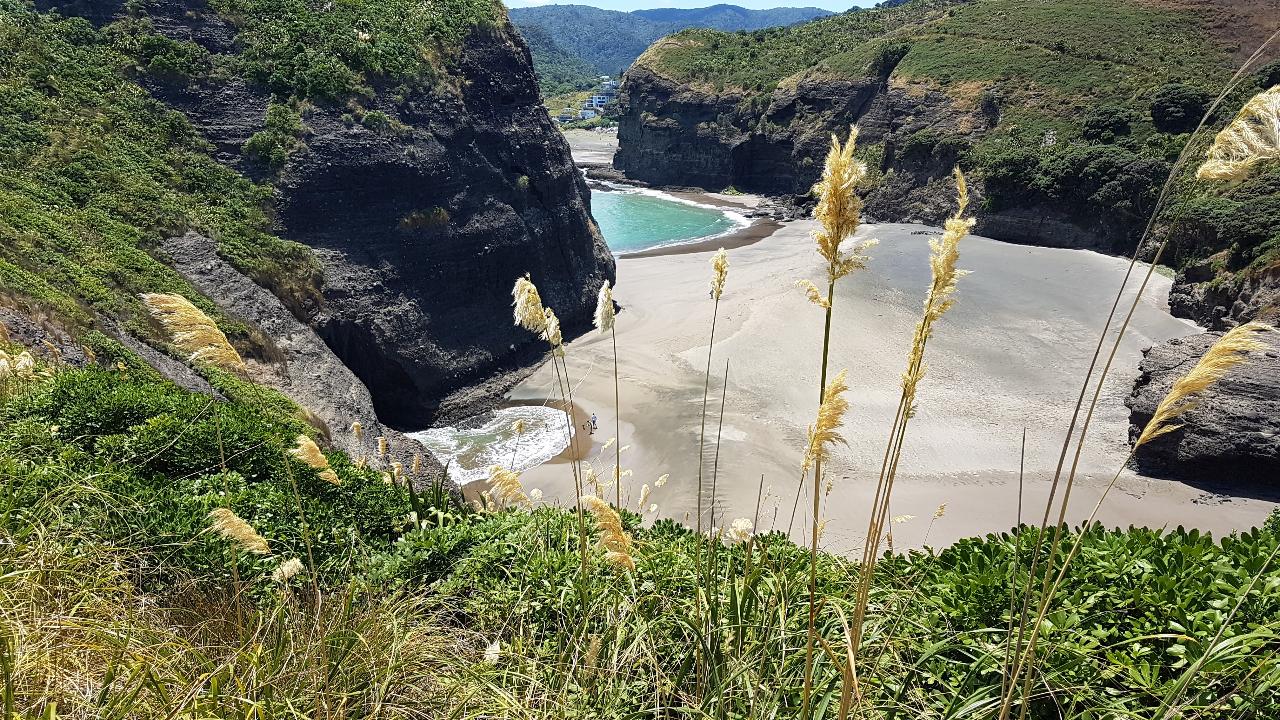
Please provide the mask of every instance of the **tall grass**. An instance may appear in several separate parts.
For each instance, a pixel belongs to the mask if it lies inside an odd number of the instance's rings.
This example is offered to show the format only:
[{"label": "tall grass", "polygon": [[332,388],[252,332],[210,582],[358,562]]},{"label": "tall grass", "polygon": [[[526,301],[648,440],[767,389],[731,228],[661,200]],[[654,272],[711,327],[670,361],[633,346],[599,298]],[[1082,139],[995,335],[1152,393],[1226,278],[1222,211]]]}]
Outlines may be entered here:
[{"label": "tall grass", "polygon": [[846,251],[841,245],[855,234],[860,224],[861,199],[857,193],[867,174],[866,164],[855,158],[857,127],[852,127],[844,144],[833,135],[822,177],[812,190],[819,200],[813,215],[820,225],[814,236],[817,249],[825,264],[827,284],[825,298],[811,281],[801,281],[810,301],[825,310],[820,359],[818,419],[811,428],[800,481],[796,494],[797,505],[809,468],[813,469],[812,512],[810,519],[810,571],[809,622],[807,631],[804,692],[802,719],[810,716],[811,679],[816,635],[816,565],[820,532],[822,469],[828,445],[843,441],[835,432],[847,407],[841,395],[846,389],[843,370],[837,380],[829,385],[827,379],[836,282],[856,270],[865,268],[867,260],[865,253],[876,241],[865,241]]}]

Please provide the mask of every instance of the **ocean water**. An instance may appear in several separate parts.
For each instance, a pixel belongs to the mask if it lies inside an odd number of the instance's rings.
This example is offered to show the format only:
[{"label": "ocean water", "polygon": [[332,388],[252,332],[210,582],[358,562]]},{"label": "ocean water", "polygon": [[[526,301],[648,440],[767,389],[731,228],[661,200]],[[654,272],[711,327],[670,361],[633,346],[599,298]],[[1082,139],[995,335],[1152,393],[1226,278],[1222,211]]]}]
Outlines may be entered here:
[{"label": "ocean water", "polygon": [[663,246],[693,241],[724,234],[746,226],[750,222],[739,214],[688,201],[647,189],[594,187],[592,194],[592,212],[610,249],[615,253],[633,252]]},{"label": "ocean water", "polygon": [[[571,438],[566,424],[566,415],[563,411],[543,406],[517,406],[499,409],[482,421],[460,423],[460,427],[448,426],[433,428],[408,434],[423,443],[441,463],[448,463],[450,477],[461,485],[487,479],[489,466],[496,464],[519,472],[539,465],[553,458],[568,447]],[[511,429],[516,420],[525,421],[525,431],[518,436]]]}]

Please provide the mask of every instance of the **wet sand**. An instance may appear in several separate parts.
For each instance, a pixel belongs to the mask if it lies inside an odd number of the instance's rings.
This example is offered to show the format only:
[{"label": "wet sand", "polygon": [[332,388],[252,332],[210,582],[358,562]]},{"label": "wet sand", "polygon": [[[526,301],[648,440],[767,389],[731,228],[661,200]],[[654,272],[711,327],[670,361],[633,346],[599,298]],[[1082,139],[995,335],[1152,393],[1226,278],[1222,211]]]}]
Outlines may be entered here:
[{"label": "wet sand", "polygon": [[[946,544],[962,537],[1007,530],[1017,522],[1019,449],[1022,431],[1028,432],[1023,520],[1038,523],[1082,376],[1128,261],[1095,253],[1014,245],[971,236],[962,244],[960,266],[974,272],[960,281],[957,306],[941,321],[929,346],[928,373],[919,390],[919,412],[910,423],[891,514],[915,517],[894,525],[896,547]],[[705,504],[713,476],[717,484],[715,524],[754,516],[762,474],[767,495],[761,500],[759,529],[788,529],[806,429],[816,411],[823,312],[806,301],[795,280],[821,281],[824,270],[810,238],[811,221],[786,224],[766,238],[730,251],[730,272],[716,330],[704,467]],[[710,251],[688,248],[679,253],[620,258],[615,298],[624,308],[617,321],[621,406],[622,466],[634,473],[623,485],[633,510],[643,485],[668,472],[671,480],[650,495],[662,515],[692,524],[698,471],[698,434],[712,305],[708,292]],[[857,551],[899,392],[899,379],[927,280],[930,227],[886,224],[863,229],[881,240],[869,268],[842,281],[837,292],[831,359],[833,370],[848,368],[851,408],[843,431],[849,445],[837,448],[829,470],[834,488],[825,501],[825,548],[839,552]],[[1084,519],[1127,454],[1128,396],[1143,348],[1158,341],[1195,332],[1195,326],[1167,314],[1168,278],[1156,277],[1119,352],[1086,444],[1069,518]],[[1276,503],[1218,496],[1181,483],[1140,477],[1126,470],[1098,516],[1106,525],[1193,526],[1218,533],[1260,524]],[[602,451],[615,426],[610,338],[594,332],[568,345],[568,368],[582,414],[597,413],[600,428],[583,449],[602,477],[611,478],[613,449]],[[525,472],[525,487],[542,489],[547,501],[572,505],[574,492],[570,465],[562,459]],[[547,363],[513,390],[513,401],[558,399],[552,367]],[[719,404],[727,360],[729,376],[718,463],[715,457]],[[799,518],[791,530],[796,537],[807,531]],[[944,502],[945,516],[931,520]]]}]

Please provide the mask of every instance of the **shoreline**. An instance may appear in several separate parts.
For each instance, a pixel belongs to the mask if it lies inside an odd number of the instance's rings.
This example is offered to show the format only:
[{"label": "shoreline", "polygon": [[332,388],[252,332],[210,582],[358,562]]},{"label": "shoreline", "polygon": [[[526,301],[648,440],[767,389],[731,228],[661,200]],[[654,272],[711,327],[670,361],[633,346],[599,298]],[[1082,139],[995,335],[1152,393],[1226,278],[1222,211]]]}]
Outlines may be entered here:
[{"label": "shoreline", "polygon": [[[747,217],[747,225],[713,236],[692,239],[649,248],[644,250],[617,252],[614,256],[620,259],[631,259],[700,253],[721,249],[737,249],[760,242],[768,238],[783,227],[784,223],[769,217]],[[738,214],[758,208],[765,198],[753,194],[731,195],[686,189],[669,189],[635,186],[671,197],[677,200]],[[619,192],[598,180],[588,180],[589,185],[594,189],[598,187],[603,192]]]},{"label": "shoreline", "polygon": [[[1100,253],[1010,244],[975,236],[964,240],[960,265],[974,273],[961,282],[957,305],[940,325],[903,458],[891,512],[916,518],[893,526],[897,549],[945,544],[1014,527],[1020,502],[1027,522],[1042,509],[1079,382],[1127,261]],[[714,503],[716,527],[740,517],[752,518],[760,501],[759,531],[788,530],[806,429],[816,408],[817,348],[822,316],[793,285],[824,271],[810,236],[813,221],[793,221],[730,253],[728,285],[719,307],[704,472],[714,464],[720,482]],[[615,298],[627,311],[618,316],[617,337],[621,414],[622,466],[635,474],[624,481],[624,504],[650,521],[662,517],[691,525],[697,494],[698,429],[712,307],[706,293],[710,247],[687,245],[675,251],[620,256]],[[823,548],[848,553],[860,547],[887,426],[898,398],[901,368],[928,278],[928,239],[939,230],[912,224],[865,225],[859,237],[880,237],[869,267],[839,286],[831,356],[834,369],[850,368],[850,410],[843,432],[848,444],[833,452]],[[1128,452],[1128,397],[1145,346],[1198,331],[1196,327],[1167,313],[1168,278],[1159,279],[1144,298],[1103,392],[1066,519],[1074,524],[1086,517]],[[1189,526],[1220,534],[1262,523],[1276,503],[1140,475],[1126,468],[1097,518],[1103,525]],[[577,405],[598,415],[600,442],[583,451],[601,476],[612,472],[613,452],[599,453],[615,426],[610,338],[590,332],[566,345]],[[524,472],[524,487],[542,489],[546,502],[573,503],[572,477],[563,464],[547,464]],[[511,401],[543,400],[553,394],[555,379],[545,364],[511,392]],[[1028,428],[1025,493],[1018,499],[1019,435]],[[729,373],[718,464],[714,445],[726,360]],[[635,504],[646,483],[659,512],[652,515]],[[795,538],[808,531],[798,519],[790,532]],[[656,478],[669,473],[670,482],[658,490]],[[944,517],[931,519],[944,503]]]}]

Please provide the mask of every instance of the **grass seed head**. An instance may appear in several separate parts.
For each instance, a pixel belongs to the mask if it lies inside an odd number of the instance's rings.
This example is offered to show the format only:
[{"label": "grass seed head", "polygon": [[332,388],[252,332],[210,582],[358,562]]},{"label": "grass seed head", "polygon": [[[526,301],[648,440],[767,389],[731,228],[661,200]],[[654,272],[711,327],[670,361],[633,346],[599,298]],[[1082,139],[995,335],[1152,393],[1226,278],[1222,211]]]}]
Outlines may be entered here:
[{"label": "grass seed head", "polygon": [[204,363],[243,376],[247,374],[244,362],[238,353],[230,344],[225,335],[209,317],[184,297],[175,294],[147,293],[140,296],[151,314],[169,333],[175,346],[188,353],[190,361]]},{"label": "grass seed head", "polygon": [[711,291],[713,298],[718,301],[721,298],[727,277],[728,267],[728,258],[727,253],[724,248],[720,248],[710,261],[713,269],[713,275],[711,283]]},{"label": "grass seed head", "polygon": [[830,304],[813,282],[806,280],[798,280],[797,285],[804,289],[807,299],[813,304],[825,309],[830,309]]},{"label": "grass seed head", "polygon": [[538,289],[532,282],[528,274],[523,277],[517,279],[512,291],[514,312],[514,324],[536,334],[542,334],[545,327],[545,314]]},{"label": "grass seed head", "polygon": [[819,200],[813,215],[820,225],[814,234],[819,253],[827,263],[829,281],[833,282],[856,270],[865,268],[868,260],[864,252],[874,245],[875,241],[865,241],[847,253],[841,251],[842,242],[855,234],[859,226],[862,203],[856,191],[867,175],[866,164],[854,158],[858,129],[854,126],[843,144],[833,135],[830,149],[826,158],[822,177],[812,190]]},{"label": "grass seed head", "polygon": [[1247,178],[1253,166],[1260,162],[1280,158],[1280,84],[1253,97],[1242,109],[1235,119],[1218,134],[1208,152],[1206,160],[1197,171],[1197,178],[1214,181],[1239,181]]},{"label": "grass seed head", "polygon": [[606,556],[606,560],[615,566],[619,566],[623,555],[627,559],[620,564],[634,570],[630,557],[631,536],[623,530],[619,515],[605,500],[593,495],[585,495],[580,498],[583,506],[596,519],[599,540],[609,553],[616,554],[613,558]]},{"label": "grass seed head", "polygon": [[542,339],[552,346],[553,350],[558,354],[563,354],[562,345],[563,341],[560,323],[557,316],[551,308],[545,308],[543,328],[541,334]]},{"label": "grass seed head", "polygon": [[297,558],[289,558],[280,564],[272,573],[272,578],[275,583],[283,585],[287,584],[304,569],[303,563]]},{"label": "grass seed head", "polygon": [[1179,417],[1195,407],[1199,401],[1199,396],[1220,380],[1234,367],[1246,361],[1250,353],[1263,350],[1270,346],[1255,337],[1260,333],[1274,331],[1273,327],[1257,321],[1238,326],[1222,336],[1187,374],[1176,380],[1170,391],[1160,403],[1135,444],[1135,449],[1154,439],[1179,429],[1182,425],[1173,422]]},{"label": "grass seed head", "polygon": [[490,495],[496,501],[508,506],[515,505],[528,505],[530,500],[524,491],[518,473],[498,465],[494,465],[489,468],[489,477],[488,482]]},{"label": "grass seed head", "polygon": [[234,543],[247,553],[265,555],[271,553],[266,540],[254,530],[252,526],[229,509],[225,508],[217,508],[209,513],[209,517],[212,522],[209,529],[213,532]]},{"label": "grass seed head", "polygon": [[334,485],[341,485],[341,480],[330,467],[328,460],[315,442],[309,437],[305,435],[298,435],[295,442],[295,447],[287,451],[291,456],[317,471],[320,478]]},{"label": "grass seed head", "polygon": [[923,361],[926,344],[933,331],[934,324],[953,306],[958,282],[968,272],[957,269],[959,243],[969,232],[976,221],[962,216],[968,205],[967,183],[961,171],[957,167],[954,172],[958,197],[958,212],[945,222],[943,235],[930,239],[931,255],[930,260],[931,282],[926,292],[922,316],[916,327],[909,356],[907,368],[902,377],[902,385],[908,406],[908,417],[914,416],[916,389],[928,369]]},{"label": "grass seed head", "polygon": [[602,332],[612,330],[614,326],[615,310],[612,292],[609,283],[606,279],[601,286],[599,293],[593,320],[595,327]]},{"label": "grass seed head", "polygon": [[803,468],[805,472],[816,463],[827,460],[831,447],[838,443],[846,443],[838,430],[843,424],[843,418],[849,406],[844,394],[848,389],[845,370],[841,370],[828,384],[824,390],[816,421],[809,428],[807,445],[804,456]]}]

